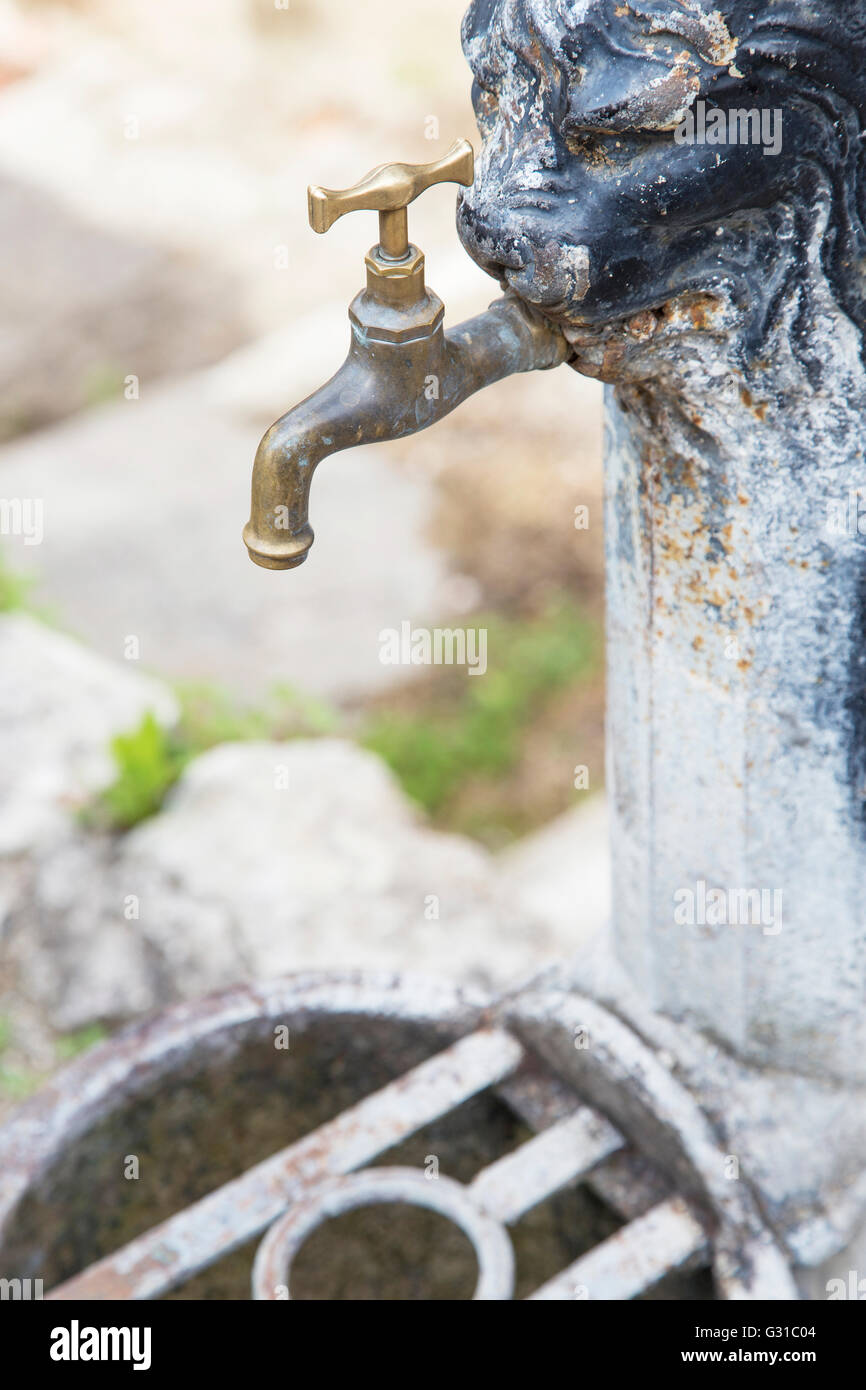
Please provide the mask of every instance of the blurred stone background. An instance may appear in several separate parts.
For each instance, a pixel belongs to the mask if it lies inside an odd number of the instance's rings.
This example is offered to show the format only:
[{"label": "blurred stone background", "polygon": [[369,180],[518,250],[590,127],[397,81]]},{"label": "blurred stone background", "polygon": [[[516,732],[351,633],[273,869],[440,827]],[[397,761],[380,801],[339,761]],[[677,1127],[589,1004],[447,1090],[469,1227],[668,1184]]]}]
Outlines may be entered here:
[{"label": "blurred stone background", "polygon": [[[375,237],[374,215],[348,216],[319,238],[306,225],[306,184],[345,186],[385,159],[434,160],[460,135],[477,140],[459,34],[462,0],[402,0],[385,25],[351,0],[180,0],[168,7],[137,0],[0,0],[0,499],[38,499],[45,509],[42,544],[0,534],[0,1107],[27,1092],[62,1059],[132,1015],[248,976],[302,968],[369,965],[437,971],[503,984],[574,948],[603,921],[608,901],[602,746],[600,387],[566,370],[500,382],[421,437],[328,459],[317,475],[311,509],[318,542],[303,569],[278,575],[252,566],[240,540],[255,444],[264,428],[339,366],[348,340],[347,305],[363,281],[363,255]],[[464,254],[454,232],[452,189],[433,189],[412,207],[409,226],[451,323],[482,309],[500,291]],[[416,625],[480,624],[488,630],[489,672],[477,680],[456,669],[382,666],[378,634],[407,620]],[[574,529],[575,506],[589,507],[589,530]]]}]

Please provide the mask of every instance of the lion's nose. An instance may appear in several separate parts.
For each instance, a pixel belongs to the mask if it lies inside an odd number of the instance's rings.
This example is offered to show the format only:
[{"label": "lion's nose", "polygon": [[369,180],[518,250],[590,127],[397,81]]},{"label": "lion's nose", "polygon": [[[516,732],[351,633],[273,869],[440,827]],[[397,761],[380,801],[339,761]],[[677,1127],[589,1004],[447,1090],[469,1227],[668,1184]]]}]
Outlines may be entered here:
[{"label": "lion's nose", "polygon": [[515,292],[541,309],[551,311],[565,308],[583,300],[590,286],[590,256],[588,247],[582,244],[571,244],[539,236],[538,240],[530,239],[532,257],[521,269],[505,271],[506,281]]},{"label": "lion's nose", "polygon": [[508,274],[519,274],[531,266],[533,255],[526,230],[516,225],[515,214],[509,209],[493,204],[491,200],[479,197],[473,187],[459,199],[457,221],[458,233],[467,251],[482,268],[506,286]]},{"label": "lion's nose", "polygon": [[581,301],[589,290],[591,270],[589,249],[584,245],[566,242],[551,234],[549,216],[526,205],[509,207],[504,201],[479,198],[477,188],[472,188],[462,197],[458,211],[458,232],[467,251],[488,273],[536,307],[551,312]]}]

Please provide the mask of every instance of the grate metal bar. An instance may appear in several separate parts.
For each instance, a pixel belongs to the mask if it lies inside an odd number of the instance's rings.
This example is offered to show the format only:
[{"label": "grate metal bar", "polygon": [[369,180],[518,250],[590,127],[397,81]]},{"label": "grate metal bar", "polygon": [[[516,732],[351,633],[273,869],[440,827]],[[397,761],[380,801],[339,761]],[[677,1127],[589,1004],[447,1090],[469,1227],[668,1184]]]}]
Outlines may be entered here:
[{"label": "grate metal bar", "polygon": [[528,1052],[518,1069],[496,1088],[497,1094],[532,1130],[541,1131],[572,1114],[581,1101],[574,1089],[553,1072],[542,1066],[537,1057]]},{"label": "grate metal bar", "polygon": [[[586,1184],[627,1222],[644,1214],[671,1194],[671,1187],[651,1164],[622,1140],[619,1149],[589,1172]],[[496,1088],[498,1094],[524,1122],[537,1131],[542,1131],[573,1113],[579,1101],[575,1092],[555,1074],[541,1070],[536,1058],[528,1053],[526,1059],[514,1074]]]},{"label": "grate metal bar", "polygon": [[530,1295],[530,1301],[571,1301],[578,1297],[595,1301],[619,1301],[632,1299],[691,1258],[709,1250],[706,1231],[687,1202],[679,1197],[673,1197],[658,1205],[617,1232]]},{"label": "grate metal bar", "polygon": [[607,1120],[587,1107],[581,1106],[575,1113],[548,1128],[513,1152],[507,1154],[481,1171],[468,1187],[476,1200],[487,1212],[506,1223],[512,1223],[548,1197],[582,1176],[624,1145],[623,1137]]},{"label": "grate metal bar", "polygon": [[624,1148],[588,1174],[587,1185],[613,1209],[625,1222],[630,1222],[664,1201],[673,1193],[672,1184],[638,1152],[630,1148]]},{"label": "grate metal bar", "polygon": [[525,1055],[519,1042],[505,1031],[491,1028],[475,1031],[344,1112],[303,1139],[276,1154],[51,1291],[48,1298],[106,1300],[154,1298],[164,1294],[216,1260],[261,1233],[314,1182],[353,1171],[472,1096],[506,1079],[518,1066]]}]

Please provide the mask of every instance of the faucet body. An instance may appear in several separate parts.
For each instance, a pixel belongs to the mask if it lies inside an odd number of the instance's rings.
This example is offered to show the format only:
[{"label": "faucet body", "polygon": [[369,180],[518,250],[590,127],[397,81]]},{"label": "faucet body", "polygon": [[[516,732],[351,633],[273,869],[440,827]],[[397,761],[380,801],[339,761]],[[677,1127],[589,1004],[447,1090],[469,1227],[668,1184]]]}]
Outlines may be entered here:
[{"label": "faucet body", "polygon": [[[368,287],[350,305],[351,341],[345,363],[328,382],[270,426],[259,445],[253,470],[251,516],[243,534],[251,559],[270,569],[291,569],[304,561],[315,537],[307,516],[311,484],[316,467],[328,455],[363,444],[399,438],[419,431],[439,420],[479,389],[513,373],[553,367],[566,360],[572,351],[562,334],[510,292],[492,304],[488,310],[445,332],[442,301],[421,282],[415,302],[393,303],[383,295],[379,272],[369,266],[382,254],[379,246],[368,256]],[[408,254],[424,261],[415,247]]]},{"label": "faucet body", "polygon": [[515,372],[555,366],[573,354],[565,337],[511,292],[480,315],[445,333],[443,302],[425,286],[423,253],[408,241],[407,207],[423,191],[441,182],[472,183],[475,156],[470,143],[459,139],[443,157],[426,165],[382,164],[349,189],[333,190],[314,185],[307,190],[311,228],[321,234],[346,213],[364,210],[379,212],[379,240],[366,257],[367,284],[350,305],[351,340],[347,359],[333,378],[277,421],[267,432],[259,445],[253,469],[251,515],[243,534],[251,559],[267,569],[290,569],[302,564],[315,538],[307,516],[313,472],[325,456],[361,444],[399,438],[426,428],[483,386]]}]

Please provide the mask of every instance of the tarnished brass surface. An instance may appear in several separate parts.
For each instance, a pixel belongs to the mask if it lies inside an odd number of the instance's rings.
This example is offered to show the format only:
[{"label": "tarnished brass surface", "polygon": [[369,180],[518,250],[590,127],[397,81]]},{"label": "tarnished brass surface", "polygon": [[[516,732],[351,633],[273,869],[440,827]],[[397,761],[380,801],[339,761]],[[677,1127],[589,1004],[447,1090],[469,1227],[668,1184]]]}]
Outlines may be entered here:
[{"label": "tarnished brass surface", "polygon": [[421,165],[393,162],[379,166],[350,188],[343,190],[332,190],[313,185],[308,188],[308,205],[310,225],[318,233],[325,233],[338,218],[350,211],[372,210],[380,213],[380,250],[383,255],[393,260],[401,259],[408,252],[407,206],[427,189],[438,183],[454,182],[467,186],[472,183],[474,163],[473,149],[469,142],[461,139],[456,141],[444,156],[436,161]]},{"label": "tarnished brass surface", "polygon": [[410,308],[388,306],[365,290],[355,297],[349,310],[352,334],[347,360],[331,380],[275,423],[261,440],[253,469],[251,517],[243,532],[251,558],[264,568],[291,569],[304,561],[315,537],[308,520],[309,492],[314,470],[325,456],[357,445],[402,437],[416,432],[439,420],[477,390],[512,373],[556,366],[567,359],[571,349],[559,332],[510,293],[491,305],[487,311],[445,333],[442,302],[431,291]]},{"label": "tarnished brass surface", "polygon": [[553,367],[569,358],[572,350],[557,328],[509,292],[484,313],[445,333],[443,304],[424,283],[424,255],[405,237],[405,204],[434,183],[450,180],[468,184],[472,176],[472,148],[459,140],[443,159],[427,165],[384,164],[351,189],[338,192],[317,188],[309,189],[310,220],[315,230],[324,231],[344,212],[366,208],[380,212],[380,241],[366,256],[367,287],[356,296],[349,309],[351,340],[347,359],[332,379],[276,422],[260,441],[253,470],[251,515],[243,536],[253,562],[267,568],[288,569],[303,563],[314,539],[308,519],[309,490],[315,468],[327,455],[365,443],[398,438],[417,432],[443,417],[478,389],[512,373]]}]

